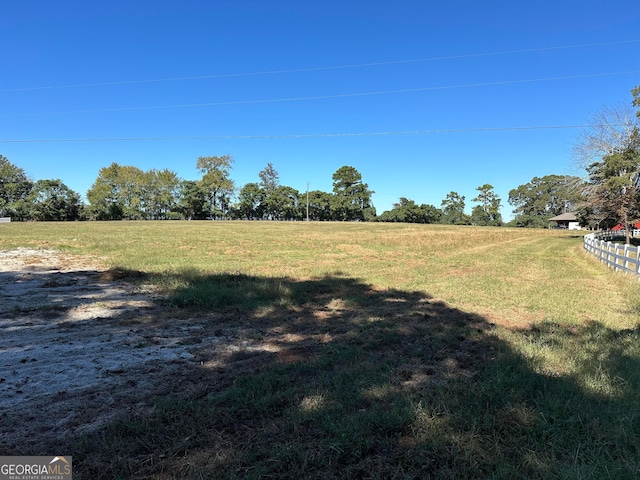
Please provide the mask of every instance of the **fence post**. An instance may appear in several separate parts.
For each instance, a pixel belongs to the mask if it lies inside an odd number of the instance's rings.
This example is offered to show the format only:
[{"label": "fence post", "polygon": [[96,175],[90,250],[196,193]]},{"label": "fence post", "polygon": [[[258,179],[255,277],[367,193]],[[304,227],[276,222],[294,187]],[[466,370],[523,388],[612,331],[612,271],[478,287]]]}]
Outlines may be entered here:
[{"label": "fence post", "polygon": [[617,244],[613,244],[615,245],[614,249],[615,253],[614,257],[614,261],[616,265],[616,269],[615,271],[621,270],[622,269],[622,265],[620,264],[621,258],[620,252],[624,252],[624,247]]},{"label": "fence post", "polygon": [[629,245],[627,244],[624,245],[623,254],[623,267],[626,272],[628,269],[628,261],[629,249]]}]

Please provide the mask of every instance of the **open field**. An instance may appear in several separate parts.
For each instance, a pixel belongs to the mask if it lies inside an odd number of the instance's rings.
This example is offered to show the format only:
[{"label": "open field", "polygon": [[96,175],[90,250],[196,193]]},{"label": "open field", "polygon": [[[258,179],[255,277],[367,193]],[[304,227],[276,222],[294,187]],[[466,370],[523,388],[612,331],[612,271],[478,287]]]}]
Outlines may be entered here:
[{"label": "open field", "polygon": [[[419,225],[255,222],[116,222],[112,223],[7,224],[0,226],[0,251],[37,250],[0,274],[5,289],[28,281],[39,300],[16,294],[0,311],[3,342],[19,337],[21,344],[0,343],[0,400],[6,405],[0,416],[0,454],[72,454],[77,478],[635,478],[640,476],[640,303],[638,280],[609,271],[582,251],[582,237],[574,232]],[[86,375],[56,391],[23,385],[18,395],[13,376],[32,378],[67,358],[71,369]],[[36,343],[38,332],[45,332],[57,357]],[[69,285],[82,285],[77,294],[60,293]],[[14,425],[29,425],[22,434]]]}]

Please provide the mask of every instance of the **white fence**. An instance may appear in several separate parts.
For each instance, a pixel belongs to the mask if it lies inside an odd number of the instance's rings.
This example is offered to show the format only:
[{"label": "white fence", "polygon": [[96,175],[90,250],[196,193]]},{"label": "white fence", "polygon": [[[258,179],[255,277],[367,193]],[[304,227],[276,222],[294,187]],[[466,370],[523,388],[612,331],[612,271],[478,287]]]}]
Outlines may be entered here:
[{"label": "white fence", "polygon": [[0,217],[0,223],[7,223],[11,222],[11,217]]},{"label": "white fence", "polygon": [[[625,271],[636,275],[640,275],[640,268],[639,247],[634,247],[629,245],[610,242],[615,238],[624,239],[624,231],[620,232],[609,232],[611,231],[585,235],[584,240],[584,248],[590,253],[600,259],[600,261],[616,271]],[[631,233],[634,237],[640,235],[640,230],[635,230]]]}]

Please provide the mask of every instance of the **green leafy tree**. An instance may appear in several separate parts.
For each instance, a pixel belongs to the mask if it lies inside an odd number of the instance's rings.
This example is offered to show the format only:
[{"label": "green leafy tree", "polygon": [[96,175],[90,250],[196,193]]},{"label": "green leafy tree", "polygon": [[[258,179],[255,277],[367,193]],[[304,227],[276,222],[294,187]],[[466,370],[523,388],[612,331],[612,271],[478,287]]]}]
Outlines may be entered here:
[{"label": "green leafy tree", "polygon": [[39,221],[61,221],[78,220],[80,217],[82,206],[80,195],[69,188],[59,179],[53,180],[38,180],[34,185],[28,196],[29,212],[31,219]]},{"label": "green leafy tree", "polygon": [[221,156],[217,156],[199,157],[197,161],[197,168],[203,175],[201,182],[202,187],[206,193],[206,195],[209,205],[209,211],[211,218],[215,219],[224,215],[227,211],[230,200],[230,196],[234,188],[234,183],[229,177],[230,170],[234,160],[230,155],[225,155]]},{"label": "green leafy tree", "polygon": [[263,217],[264,213],[264,209],[265,193],[258,183],[246,183],[241,189],[238,195],[238,200],[235,206],[235,209],[237,218],[252,219],[259,219]]},{"label": "green leafy tree", "polygon": [[142,179],[142,202],[146,218],[151,219],[165,219],[172,218],[176,214],[179,189],[181,181],[175,172],[167,169],[159,170],[153,169],[144,173]]},{"label": "green leafy tree", "polygon": [[88,191],[86,195],[89,202],[87,209],[87,214],[90,219],[99,220],[119,220],[123,218],[123,207],[120,196],[120,186],[119,177],[120,165],[114,162],[108,167],[104,167],[99,170],[97,178]]},{"label": "green leafy tree", "polygon": [[[328,221],[332,219],[332,213],[333,195],[330,193],[318,190],[308,191],[309,205],[309,216],[310,220],[319,221]],[[306,204],[305,209],[306,211]]]},{"label": "green leafy tree", "polygon": [[85,210],[86,218],[92,220],[120,220],[123,216],[122,208],[113,193],[109,185],[101,182],[95,182],[87,192],[86,196],[89,203]]},{"label": "green leafy tree", "polygon": [[15,220],[23,220],[27,218],[29,209],[27,198],[33,186],[32,182],[28,177],[23,169],[18,167],[10,162],[6,157],[0,155],[0,216],[9,216]]},{"label": "green leafy tree", "polygon": [[456,191],[452,191],[441,201],[441,207],[442,215],[440,219],[441,223],[464,225],[469,224],[470,218],[464,213],[465,205],[465,197],[460,195]]},{"label": "green leafy tree", "polygon": [[206,209],[206,193],[199,181],[185,180],[180,183],[178,190],[178,199],[176,209],[186,220],[202,219],[206,218],[207,214]]},{"label": "green leafy tree", "polygon": [[439,220],[441,213],[435,206],[423,204],[418,205],[412,200],[402,197],[393,205],[393,209],[382,213],[377,219],[378,221],[387,222],[422,223],[433,223]]},{"label": "green leafy tree", "polygon": [[627,242],[630,241],[630,224],[640,216],[638,190],[640,183],[640,109],[634,112],[633,107],[640,107],[640,86],[631,91],[633,99],[630,105],[620,105],[612,107],[605,107],[593,115],[588,128],[581,132],[577,143],[574,147],[574,153],[580,165],[585,167],[589,176],[589,184],[586,190],[587,196],[586,208],[593,219],[607,223],[607,219],[626,224]]},{"label": "green leafy tree", "polygon": [[529,182],[510,191],[508,201],[514,208],[513,212],[515,216],[513,223],[520,227],[534,227],[543,228],[548,226],[548,219],[568,211],[574,211],[581,207],[584,200],[584,182],[578,177],[562,175],[548,175],[543,177],[535,177]]},{"label": "green leafy tree", "polygon": [[421,209],[423,210],[423,214],[425,218],[425,223],[431,224],[432,223],[438,223],[442,216],[442,211],[438,208],[432,205],[428,204],[421,204]]},{"label": "green leafy tree", "polygon": [[279,175],[271,163],[268,163],[267,165],[258,175],[260,179],[259,186],[262,192],[262,201],[259,209],[263,218],[278,219],[282,217],[281,205],[284,200],[281,196],[281,193],[276,193],[279,186]]},{"label": "green leafy tree", "polygon": [[[640,149],[631,145],[622,151],[612,153],[604,156],[602,160],[591,165],[588,169],[590,181],[590,187],[589,191],[591,204],[596,206],[599,210],[608,213],[625,226],[626,242],[631,243],[631,235],[632,225],[640,216]],[[640,148],[640,138],[636,142]],[[636,131],[636,137],[640,137]]]},{"label": "green leafy tree", "polygon": [[272,218],[279,220],[300,220],[302,217],[302,212],[300,206],[300,193],[294,188],[286,186],[278,186],[267,198],[268,210],[273,216]]},{"label": "green leafy tree", "polygon": [[146,193],[144,188],[145,184],[145,172],[139,168],[134,166],[121,166],[118,172],[119,192],[119,196],[123,209],[123,215],[125,219],[132,220],[139,220],[147,218],[145,210],[144,198]]},{"label": "green leafy tree", "polygon": [[332,213],[333,219],[342,221],[361,220],[368,220],[375,216],[375,211],[371,203],[371,197],[374,192],[369,189],[367,184],[363,183],[361,174],[353,167],[349,166],[342,166],[333,175],[333,196]]},{"label": "green leafy tree", "polygon": [[100,220],[109,220],[128,219],[132,220],[145,218],[144,205],[144,193],[145,173],[139,168],[132,166],[122,166],[115,162],[110,165],[99,170],[97,179],[87,193],[87,198],[90,204],[87,211],[90,218]]},{"label": "green leafy tree", "polygon": [[476,198],[472,201],[480,203],[472,208],[471,222],[476,225],[489,226],[499,226],[503,223],[500,211],[501,203],[501,199],[495,193],[492,185],[488,184],[485,184],[475,189],[479,192]]}]

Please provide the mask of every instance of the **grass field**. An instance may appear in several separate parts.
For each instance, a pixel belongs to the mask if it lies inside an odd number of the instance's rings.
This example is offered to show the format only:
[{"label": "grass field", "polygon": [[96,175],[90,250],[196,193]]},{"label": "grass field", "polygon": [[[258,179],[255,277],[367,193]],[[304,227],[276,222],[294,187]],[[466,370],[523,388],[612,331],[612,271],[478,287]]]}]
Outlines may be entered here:
[{"label": "grass field", "polygon": [[373,224],[254,222],[116,222],[0,225],[0,251],[20,247],[54,248],[69,253],[99,256],[116,270],[141,272],[166,295],[166,315],[184,322],[195,320],[271,345],[271,350],[242,351],[213,368],[201,365],[202,384],[196,391],[149,398],[146,413],[125,414],[100,430],[69,442],[77,478],[567,478],[640,478],[640,297],[637,279],[611,272],[582,252],[582,236],[573,232],[519,229]]}]

